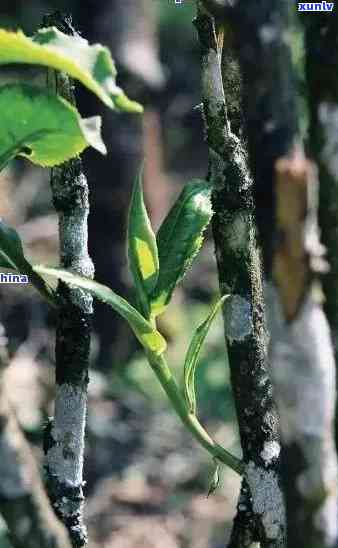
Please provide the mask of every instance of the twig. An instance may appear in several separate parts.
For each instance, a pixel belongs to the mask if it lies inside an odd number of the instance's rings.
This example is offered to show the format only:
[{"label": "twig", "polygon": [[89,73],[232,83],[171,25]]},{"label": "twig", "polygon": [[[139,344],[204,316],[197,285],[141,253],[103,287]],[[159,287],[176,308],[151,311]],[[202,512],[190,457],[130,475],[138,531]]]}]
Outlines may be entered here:
[{"label": "twig", "polygon": [[242,462],[227,451],[220,445],[215,442],[209,435],[200,423],[196,415],[190,412],[186,403],[166,362],[162,355],[158,356],[148,353],[148,360],[151,366],[183,424],[185,425],[197,441],[201,445],[208,451],[210,455],[229,467],[240,475],[244,472]]}]

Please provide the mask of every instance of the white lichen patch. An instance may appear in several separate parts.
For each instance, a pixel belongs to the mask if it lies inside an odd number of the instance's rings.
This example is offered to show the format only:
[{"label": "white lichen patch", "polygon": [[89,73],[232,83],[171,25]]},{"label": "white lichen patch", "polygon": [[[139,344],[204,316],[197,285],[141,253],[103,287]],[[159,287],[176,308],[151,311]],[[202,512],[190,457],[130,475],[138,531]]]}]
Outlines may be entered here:
[{"label": "white lichen patch", "polygon": [[244,213],[238,213],[237,215],[233,216],[232,221],[229,225],[225,235],[226,240],[229,247],[235,252],[240,252],[244,251],[248,244],[249,237],[250,223],[250,219],[248,215]]},{"label": "white lichen patch", "polygon": [[47,453],[46,460],[50,473],[56,476],[59,482],[65,483],[69,486],[77,487],[82,485],[84,438],[86,411],[86,393],[82,388],[73,386],[68,384],[63,384],[57,387],[57,392],[55,406],[56,411],[54,425],[51,430],[51,435],[54,443]]},{"label": "white lichen patch", "polygon": [[230,344],[234,340],[243,341],[246,337],[252,333],[253,326],[252,322],[250,302],[239,295],[232,295],[225,303],[223,311],[225,334],[229,340]]},{"label": "white lichen patch", "polygon": [[275,540],[283,538],[286,527],[285,511],[283,497],[278,481],[278,477],[275,471],[269,470],[256,466],[254,462],[250,461],[247,466],[245,471],[245,475],[249,485],[252,496],[252,503],[254,513],[261,516],[261,520],[267,539],[271,540]]},{"label": "white lichen patch", "polygon": [[[80,275],[93,278],[94,274],[94,266],[88,254],[87,246],[88,242],[87,211],[80,210],[72,212],[72,215],[66,215],[60,214],[59,227],[60,246],[62,266],[65,266],[64,260],[67,266]],[[71,296],[73,303],[81,308],[84,312],[89,314],[93,312],[92,302],[93,300],[89,293],[80,289],[75,288],[71,290]]]},{"label": "white lichen patch", "polygon": [[279,442],[275,441],[265,441],[264,443],[264,447],[260,454],[260,455],[266,466],[270,465],[273,461],[273,460],[278,458],[280,453],[281,448]]},{"label": "white lichen patch", "polygon": [[208,98],[208,105],[210,110],[210,114],[215,117],[219,114],[219,110],[225,103],[221,71],[220,59],[218,54],[214,49],[210,49],[206,57],[203,61],[202,81],[203,95]]}]

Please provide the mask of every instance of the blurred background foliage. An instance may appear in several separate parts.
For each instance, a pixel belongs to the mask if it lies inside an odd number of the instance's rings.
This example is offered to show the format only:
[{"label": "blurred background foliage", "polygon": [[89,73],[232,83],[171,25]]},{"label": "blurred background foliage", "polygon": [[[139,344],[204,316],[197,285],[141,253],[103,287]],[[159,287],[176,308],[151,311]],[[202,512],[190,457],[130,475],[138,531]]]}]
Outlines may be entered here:
[{"label": "blurred background foliage", "polygon": [[[102,114],[104,138],[110,152],[104,159],[94,151],[85,152],[83,159],[91,190],[91,212],[89,224],[89,248],[96,267],[96,278],[124,296],[131,296],[131,283],[126,261],[125,244],[126,216],[133,180],[145,156],[145,198],[156,229],[186,181],[194,177],[203,177],[207,169],[207,156],[200,109],[200,53],[193,25],[194,1],[188,0],[177,6],[173,0],[54,0],[2,0],[0,7],[0,26],[12,29],[20,28],[29,34],[40,26],[44,15],[58,9],[72,14],[74,25],[90,42],[100,42],[110,47],[119,72],[119,82],[131,97],[143,103],[146,109],[143,117],[112,114],[82,89],[77,89],[78,104],[83,115]],[[231,471],[223,470],[219,491],[207,499],[212,463],[203,450],[196,446],[171,411],[160,388],[127,326],[102,305],[96,305],[89,394],[86,469],[88,503],[86,509],[92,548],[169,548],[174,547],[215,548],[224,546],[235,507],[240,482]],[[55,316],[29,287],[1,286],[0,291],[0,317],[7,333],[11,362],[6,374],[11,396],[23,428],[41,460],[41,432],[45,420],[53,411],[53,349]],[[32,262],[57,263],[58,250],[57,221],[51,202],[48,172],[17,160],[0,177],[0,216],[18,229]],[[184,355],[195,327],[204,319],[217,292],[217,276],[212,243],[209,235],[198,259],[160,322],[160,329],[169,341],[168,359],[178,379],[182,380]],[[220,316],[210,330],[197,373],[199,415],[207,427],[224,446],[240,454]],[[33,74],[15,66],[16,73],[28,79]],[[0,548],[9,548],[4,533]],[[1,70],[1,82],[8,78],[7,70]]]}]

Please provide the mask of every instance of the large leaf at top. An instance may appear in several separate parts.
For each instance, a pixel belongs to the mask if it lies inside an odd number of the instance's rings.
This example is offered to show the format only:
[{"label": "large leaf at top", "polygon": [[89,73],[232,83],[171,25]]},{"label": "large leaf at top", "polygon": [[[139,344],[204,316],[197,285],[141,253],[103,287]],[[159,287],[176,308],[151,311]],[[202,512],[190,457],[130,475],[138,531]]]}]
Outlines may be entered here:
[{"label": "large leaf at top", "polygon": [[212,308],[212,309],[205,321],[196,329],[188,349],[185,360],[184,369],[184,390],[187,403],[191,413],[196,414],[195,374],[199,356],[205,339],[208,333],[214,318],[228,296],[222,296]]},{"label": "large leaf at top", "polygon": [[159,258],[159,274],[157,283],[152,295],[151,309],[153,316],[160,314],[169,302],[176,286],[189,269],[203,242],[203,234],[212,217],[211,194],[211,188],[209,183],[203,180],[194,180],[186,184],[178,199],[159,229],[157,236],[157,243]]},{"label": "large leaf at top", "polygon": [[116,294],[109,288],[90,279],[76,275],[66,270],[56,268],[52,268],[39,265],[33,268],[38,273],[56,278],[61,280],[73,287],[83,289],[87,291],[99,300],[109,305],[127,321],[138,339],[145,348],[158,355],[163,353],[166,348],[166,342],[162,335],[157,330],[153,328],[149,322],[145,320],[141,314],[124,299]]},{"label": "large leaf at top", "polygon": [[143,170],[141,170],[135,181],[129,212],[128,227],[128,256],[130,269],[133,276],[138,299],[143,315],[148,318],[150,313],[149,297],[156,284],[159,270],[159,264],[156,240],[147,212],[144,201],[142,185],[142,174]]},{"label": "large leaf at top", "polygon": [[25,36],[21,31],[15,32],[0,30],[0,64],[18,63],[35,64],[41,65],[65,72],[73,78],[78,80],[99,97],[108,107],[131,112],[143,112],[142,106],[137,103],[129,100],[124,93],[116,84],[116,69],[108,49],[98,44],[90,46],[86,40],[79,36],[69,36],[61,32],[54,27],[42,29],[32,38]]},{"label": "large leaf at top", "polygon": [[0,266],[6,268],[11,269],[28,276],[29,280],[50,304],[55,305],[56,301],[55,295],[53,291],[37,273],[33,269],[29,262],[25,258],[21,240],[16,230],[7,225],[2,221],[0,219]]},{"label": "large leaf at top", "polygon": [[100,118],[81,119],[75,108],[62,98],[25,84],[15,84],[0,87],[0,170],[4,167],[8,161],[17,155],[21,155],[30,159],[33,163],[45,166],[51,166],[59,164],[81,153],[89,144],[104,154],[105,148],[100,136]]}]

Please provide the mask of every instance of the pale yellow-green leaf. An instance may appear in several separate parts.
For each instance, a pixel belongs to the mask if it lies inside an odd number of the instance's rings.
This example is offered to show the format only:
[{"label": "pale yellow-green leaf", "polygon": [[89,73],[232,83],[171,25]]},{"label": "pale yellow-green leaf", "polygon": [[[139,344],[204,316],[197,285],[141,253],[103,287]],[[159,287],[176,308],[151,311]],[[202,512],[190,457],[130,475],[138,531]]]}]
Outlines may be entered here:
[{"label": "pale yellow-green leaf", "polygon": [[116,70],[108,49],[98,44],[90,46],[86,40],[79,36],[68,36],[54,27],[39,30],[33,38],[26,36],[22,31],[14,32],[0,29],[0,64],[20,63],[41,65],[65,72],[73,78],[78,80],[100,98],[108,107],[120,110],[139,113],[143,111],[142,106],[135,102],[128,99],[122,90],[116,84]]},{"label": "pale yellow-green leaf", "polygon": [[150,313],[149,297],[153,290],[156,284],[159,272],[159,261],[155,234],[152,229],[144,201],[142,183],[142,169],[135,181],[129,212],[128,225],[128,256],[130,269],[134,279],[137,296],[142,312],[145,317],[149,317]]}]

